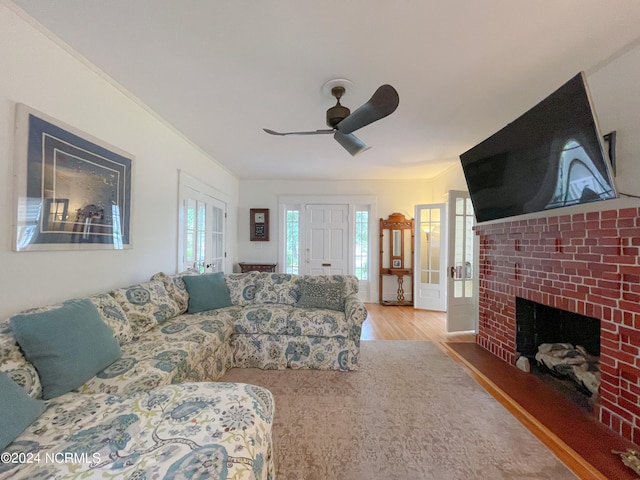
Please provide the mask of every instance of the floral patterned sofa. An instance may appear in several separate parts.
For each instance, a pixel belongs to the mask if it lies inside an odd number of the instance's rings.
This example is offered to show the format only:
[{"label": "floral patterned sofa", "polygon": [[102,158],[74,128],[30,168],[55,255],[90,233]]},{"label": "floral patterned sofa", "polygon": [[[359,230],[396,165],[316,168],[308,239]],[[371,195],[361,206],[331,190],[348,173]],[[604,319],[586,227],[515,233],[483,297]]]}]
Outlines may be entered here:
[{"label": "floral patterned sofa", "polygon": [[0,324],[0,382],[5,374],[26,398],[4,398],[11,389],[0,388],[0,410],[9,411],[15,401],[15,411],[28,410],[28,427],[16,438],[6,440],[0,431],[0,478],[204,478],[265,479],[273,477],[271,426],[274,408],[271,392],[253,385],[214,383],[226,370],[233,367],[334,369],[351,371],[358,368],[360,331],[367,313],[357,296],[358,282],[353,276],[330,276],[310,277],[258,272],[202,275],[186,272],[178,275],[156,274],[147,282],[81,299],[25,311]]}]

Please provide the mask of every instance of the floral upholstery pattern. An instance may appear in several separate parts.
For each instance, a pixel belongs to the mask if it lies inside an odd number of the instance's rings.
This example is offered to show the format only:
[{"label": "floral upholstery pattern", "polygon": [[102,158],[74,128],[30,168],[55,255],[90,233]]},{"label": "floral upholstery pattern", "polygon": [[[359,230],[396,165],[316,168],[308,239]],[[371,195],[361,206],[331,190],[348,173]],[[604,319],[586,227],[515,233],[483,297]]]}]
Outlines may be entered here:
[{"label": "floral upholstery pattern", "polygon": [[110,293],[120,305],[129,319],[133,332],[135,338],[139,337],[141,333],[148,331],[156,325],[165,321],[181,313],[180,308],[174,297],[170,296],[163,282],[159,280],[153,280],[124,288],[115,290]]},{"label": "floral upholstery pattern", "polygon": [[[194,271],[175,275],[155,274],[149,282],[89,297],[119,342],[122,356],[74,391],[48,401],[45,413],[8,447],[7,451],[99,455],[99,461],[39,463],[27,465],[0,464],[0,478],[87,478],[99,476],[106,478],[174,478],[271,479],[273,475],[271,428],[273,405],[271,394],[260,387],[238,384],[211,384],[232,367],[357,370],[359,358],[361,327],[368,313],[357,295],[358,279],[348,275],[317,277],[258,272],[225,275],[233,306],[192,314],[183,313],[189,299],[182,277]],[[0,370],[6,372],[33,397],[41,398],[42,388],[36,369],[22,355],[7,320],[0,323]],[[301,280],[313,284],[344,284],[344,310],[298,307]],[[32,312],[47,311],[60,305],[51,305],[28,310]]]},{"label": "floral upholstery pattern", "polygon": [[273,303],[289,305],[295,305],[299,298],[300,293],[298,283],[298,276],[289,274],[270,273],[259,276],[256,288],[254,303]]},{"label": "floral upholstery pattern", "polygon": [[[104,471],[104,478],[167,479],[273,479],[274,472],[271,431],[274,409],[273,397],[268,390],[255,385],[223,383],[186,383],[155,388],[135,395],[105,394],[89,396],[71,393],[48,402],[48,409],[5,451],[38,454],[42,461],[25,465],[0,463],[0,478],[33,479],[67,479],[94,478]],[[75,455],[76,462],[44,462],[47,454]]]},{"label": "floral upholstery pattern", "polygon": [[188,294],[185,283],[182,278],[184,275],[199,275],[198,271],[194,269],[189,269],[176,275],[169,275],[163,272],[155,273],[150,279],[151,281],[158,280],[164,284],[167,291],[177,304],[179,309],[179,314],[185,313],[187,311],[189,295]]},{"label": "floral upholstery pattern", "polygon": [[310,336],[267,335],[248,334],[246,335],[234,335],[230,341],[236,367],[269,369],[284,369],[288,368],[301,369],[338,370],[347,371],[357,369],[359,357],[359,343],[344,337],[323,338]]},{"label": "floral upholstery pattern", "polygon": [[8,318],[0,323],[0,371],[6,372],[17,384],[24,388],[31,397],[36,398],[42,398],[42,385],[36,369],[23,355],[12,332]]},{"label": "floral upholstery pattern", "polygon": [[240,317],[234,325],[234,331],[241,334],[254,333],[260,333],[274,335],[288,335],[328,337],[341,336],[348,337],[350,329],[343,312],[326,309],[307,309],[278,304],[256,304],[244,308]]},{"label": "floral upholstery pattern", "polygon": [[229,308],[195,314],[183,314],[157,326],[144,334],[143,341],[135,341],[122,346],[122,357],[99,373],[79,388],[79,392],[88,394],[101,393],[133,393],[168,384],[189,381],[215,381],[225,373],[232,365],[232,356],[228,341],[233,331],[232,323],[240,307]]},{"label": "floral upholstery pattern", "polygon": [[91,296],[88,298],[96,307],[102,319],[113,331],[116,338],[121,345],[130,341],[133,339],[133,332],[131,325],[127,316],[116,300],[109,294],[104,293]]},{"label": "floral upholstery pattern", "polygon": [[247,273],[235,274],[229,274],[225,275],[225,281],[229,290],[231,300],[233,305],[246,306],[254,303],[256,290],[259,279],[264,275],[260,272],[252,271]]}]

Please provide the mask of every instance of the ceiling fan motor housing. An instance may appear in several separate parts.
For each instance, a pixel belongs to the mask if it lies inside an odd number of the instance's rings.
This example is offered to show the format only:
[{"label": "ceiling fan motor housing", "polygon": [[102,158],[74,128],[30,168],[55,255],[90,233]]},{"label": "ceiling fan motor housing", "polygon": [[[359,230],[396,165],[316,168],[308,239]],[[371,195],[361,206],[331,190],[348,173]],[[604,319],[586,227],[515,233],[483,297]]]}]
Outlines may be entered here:
[{"label": "ceiling fan motor housing", "polygon": [[329,108],[326,113],[326,123],[328,127],[335,128],[338,123],[348,116],[350,113],[350,109],[341,105],[340,102],[340,98],[345,94],[345,88],[341,86],[336,86],[332,88],[331,93],[337,100],[337,104],[333,107]]},{"label": "ceiling fan motor housing", "polygon": [[330,127],[335,129],[336,125],[350,114],[350,109],[341,105],[338,103],[337,105],[328,109],[326,115],[326,124]]}]

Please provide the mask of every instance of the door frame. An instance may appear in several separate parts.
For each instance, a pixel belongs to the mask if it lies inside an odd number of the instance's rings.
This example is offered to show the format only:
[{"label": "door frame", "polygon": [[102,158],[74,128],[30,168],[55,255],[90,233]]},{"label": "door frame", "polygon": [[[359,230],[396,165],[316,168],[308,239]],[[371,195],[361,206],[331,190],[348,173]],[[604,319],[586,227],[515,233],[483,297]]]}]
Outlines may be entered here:
[{"label": "door frame", "polygon": [[227,211],[229,204],[229,196],[223,192],[201,181],[195,177],[182,170],[178,170],[178,216],[177,241],[176,264],[176,271],[180,271],[184,270],[184,261],[183,257],[184,247],[184,237],[185,213],[184,202],[188,188],[202,195],[209,197],[223,205],[224,218],[223,223],[223,272],[232,272],[230,260],[226,254],[228,238],[227,231]]},{"label": "door frame", "polygon": [[[355,212],[358,207],[367,207],[369,211],[369,233],[368,237],[369,245],[369,281],[359,281],[359,297],[366,302],[371,301],[372,292],[377,292],[377,281],[378,263],[377,254],[378,242],[376,224],[373,220],[377,218],[377,197],[372,195],[278,195],[278,222],[281,240],[278,246],[278,265],[285,265],[286,251],[285,241],[286,237],[286,209],[295,206],[300,212],[299,237],[301,255],[306,247],[304,213],[308,204],[324,204],[328,205],[343,204],[349,205],[349,258],[353,260],[355,220]],[[348,270],[349,274],[354,274],[355,263],[350,260]]]}]

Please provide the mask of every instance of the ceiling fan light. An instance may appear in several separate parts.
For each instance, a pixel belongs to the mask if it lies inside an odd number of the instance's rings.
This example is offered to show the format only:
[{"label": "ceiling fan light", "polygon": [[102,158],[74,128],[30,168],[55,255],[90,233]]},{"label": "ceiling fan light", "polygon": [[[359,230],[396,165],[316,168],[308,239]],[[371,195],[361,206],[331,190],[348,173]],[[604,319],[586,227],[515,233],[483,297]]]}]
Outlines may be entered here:
[{"label": "ceiling fan light", "polygon": [[344,134],[338,131],[336,131],[334,135],[334,139],[342,146],[353,156],[355,156],[369,149],[370,147],[366,145],[359,139],[352,134]]}]

